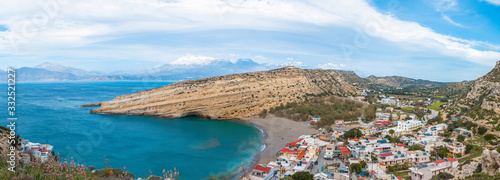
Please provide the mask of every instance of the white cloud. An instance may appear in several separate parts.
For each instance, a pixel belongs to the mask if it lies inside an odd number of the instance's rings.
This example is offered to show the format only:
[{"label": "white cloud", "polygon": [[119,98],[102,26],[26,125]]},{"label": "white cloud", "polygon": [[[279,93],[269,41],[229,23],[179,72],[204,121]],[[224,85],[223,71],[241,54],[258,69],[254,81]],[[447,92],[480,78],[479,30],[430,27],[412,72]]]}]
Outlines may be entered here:
[{"label": "white cloud", "polygon": [[346,67],[346,65],[344,64],[338,64],[330,63],[326,63],[324,64],[318,64],[318,66],[317,67],[321,69],[337,69],[335,70],[345,69]]},{"label": "white cloud", "polygon": [[206,65],[211,63],[216,60],[220,60],[221,59],[211,57],[203,56],[199,56],[189,55],[189,54],[187,55],[182,57],[176,60],[169,64],[178,65]]},{"label": "white cloud", "polygon": [[292,62],[278,63],[268,63],[265,65],[272,67],[285,67],[289,66],[300,67],[306,67],[308,66],[304,63],[300,61],[290,61]]},{"label": "white cloud", "polygon": [[[0,6],[0,23],[9,26],[9,31],[0,32],[0,54],[15,54],[10,47],[20,42],[23,54],[34,54],[41,51],[59,49],[64,49],[68,47],[85,47],[100,42],[132,34],[156,32],[167,33],[219,29],[249,29],[279,31],[304,32],[312,28],[329,28],[334,29],[340,27],[361,30],[362,34],[372,38],[380,38],[403,46],[418,47],[431,52],[436,52],[451,57],[465,59],[472,62],[490,65],[500,58],[500,52],[478,50],[476,45],[485,43],[440,34],[429,28],[414,22],[400,20],[392,14],[381,14],[365,0],[315,0],[307,1],[292,0],[288,1],[270,0],[208,0],[204,1],[194,0],[163,1],[155,0],[111,0],[107,1],[91,0],[77,0],[73,1],[51,0],[46,2],[55,2],[53,17],[41,6],[28,0],[7,1],[5,6]],[[452,10],[458,5],[457,0],[440,0],[435,2],[435,8],[442,12]],[[35,26],[36,33],[26,35],[27,27],[25,22],[36,22],[40,26]],[[209,59],[191,58],[184,61],[203,63]],[[49,16],[41,24],[37,18],[32,18],[40,14]],[[499,0],[487,0],[492,4]],[[356,44],[356,40],[345,43]],[[8,39],[14,39],[14,44]]]},{"label": "white cloud", "polygon": [[436,11],[443,12],[453,10],[458,6],[458,4],[457,0],[435,0],[432,2],[436,10]]},{"label": "white cloud", "polygon": [[449,16],[445,15],[443,15],[443,19],[451,24],[455,25],[456,26],[465,28],[465,26],[452,20]]},{"label": "white cloud", "polygon": [[496,6],[500,6],[500,0],[482,0],[485,1],[491,4]]},{"label": "white cloud", "polygon": [[287,66],[302,67],[306,67],[308,66],[304,63],[299,61],[291,61],[293,62],[282,63],[281,66]]}]

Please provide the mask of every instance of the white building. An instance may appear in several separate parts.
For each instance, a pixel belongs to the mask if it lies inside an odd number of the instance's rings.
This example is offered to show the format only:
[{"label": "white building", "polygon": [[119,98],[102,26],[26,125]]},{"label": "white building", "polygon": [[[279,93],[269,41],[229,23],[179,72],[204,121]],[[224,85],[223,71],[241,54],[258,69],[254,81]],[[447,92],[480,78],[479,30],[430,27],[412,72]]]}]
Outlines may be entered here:
[{"label": "white building", "polygon": [[439,160],[435,161],[431,163],[416,167],[409,168],[411,172],[409,174],[412,180],[428,180],[432,178],[432,176],[438,175],[439,173],[444,172],[449,172],[452,168],[456,168],[458,165],[458,160],[451,158],[445,158],[447,159]]},{"label": "white building", "polygon": [[397,133],[398,132],[402,133],[400,134],[411,133],[411,131],[418,129],[423,127],[423,123],[420,121],[412,120],[409,120],[405,121],[398,121]]}]

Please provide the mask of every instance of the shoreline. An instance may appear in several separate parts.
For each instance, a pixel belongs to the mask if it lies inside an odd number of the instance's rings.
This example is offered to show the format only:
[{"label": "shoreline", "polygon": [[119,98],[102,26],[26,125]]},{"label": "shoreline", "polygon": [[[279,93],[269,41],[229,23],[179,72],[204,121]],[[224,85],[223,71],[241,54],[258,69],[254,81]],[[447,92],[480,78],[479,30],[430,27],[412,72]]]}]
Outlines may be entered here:
[{"label": "shoreline", "polygon": [[[220,121],[229,121],[248,124],[260,130],[263,137],[261,149],[252,159],[252,160],[244,170],[238,170],[224,174],[218,177],[222,179],[241,179],[243,175],[250,173],[255,166],[259,164],[266,164],[271,161],[275,160],[277,152],[281,149],[284,148],[286,143],[297,141],[299,136],[306,135],[316,134],[319,132],[311,126],[304,123],[306,122],[298,122],[285,118],[277,117],[273,115],[267,115],[267,118],[262,118],[230,119],[225,119],[219,120],[196,116],[201,119]],[[127,114],[125,115],[140,116],[152,116],[150,115],[143,115]],[[117,114],[103,113],[96,113],[98,114],[115,115]],[[170,119],[170,117],[155,116],[163,118]]]},{"label": "shoreline", "polygon": [[277,117],[269,115],[265,118],[260,118],[246,119],[242,120],[242,121],[252,125],[259,129],[263,132],[263,141],[264,149],[256,155],[250,166],[246,168],[246,173],[250,172],[256,165],[261,164],[266,164],[278,157],[275,155],[280,149],[285,147],[285,144],[293,141],[297,141],[299,136],[305,135],[309,135],[314,134],[319,132],[312,127],[301,122],[294,121],[289,119]]}]

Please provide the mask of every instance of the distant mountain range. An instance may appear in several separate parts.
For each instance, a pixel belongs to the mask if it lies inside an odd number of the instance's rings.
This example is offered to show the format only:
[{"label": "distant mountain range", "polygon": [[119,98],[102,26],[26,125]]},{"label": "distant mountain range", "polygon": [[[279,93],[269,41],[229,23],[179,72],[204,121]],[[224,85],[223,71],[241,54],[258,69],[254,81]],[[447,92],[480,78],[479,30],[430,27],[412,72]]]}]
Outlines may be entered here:
[{"label": "distant mountain range", "polygon": [[44,62],[46,63],[43,63],[34,67],[34,68],[43,69],[50,71],[64,73],[71,74],[81,78],[84,77],[90,77],[95,76],[102,75],[102,73],[93,71],[89,71],[91,72],[85,70],[68,67],[58,64],[48,62]]},{"label": "distant mountain range", "polygon": [[[201,56],[188,56],[179,59],[171,63],[159,66],[132,74],[118,73],[108,74],[69,67],[54,63],[46,62],[34,67],[23,67],[18,69],[18,81],[72,81],[79,80],[88,81],[111,80],[169,80],[173,81],[186,80],[192,80],[225,75],[232,74],[271,70],[287,66],[290,64],[260,64],[250,59],[227,60]],[[360,88],[373,89],[415,88],[436,88],[444,85],[447,83],[416,79],[414,79],[399,76],[377,77],[372,75],[366,78],[362,78],[352,71],[338,71],[348,82]],[[6,76],[2,76],[0,80],[6,78]]]}]

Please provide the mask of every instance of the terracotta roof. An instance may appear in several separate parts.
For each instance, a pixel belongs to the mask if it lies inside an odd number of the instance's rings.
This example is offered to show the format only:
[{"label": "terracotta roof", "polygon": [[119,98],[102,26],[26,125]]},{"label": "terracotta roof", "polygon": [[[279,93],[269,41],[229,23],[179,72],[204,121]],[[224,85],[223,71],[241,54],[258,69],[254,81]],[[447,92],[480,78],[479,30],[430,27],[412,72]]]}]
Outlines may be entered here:
[{"label": "terracotta roof", "polygon": [[407,145],[401,144],[397,144],[397,146],[404,147]]},{"label": "terracotta roof", "polygon": [[288,153],[286,154],[293,155],[300,155],[302,151],[298,151],[290,150],[286,152]]},{"label": "terracotta roof", "polygon": [[298,155],[297,159],[301,160],[305,155],[305,152],[303,151]]},{"label": "terracotta roof", "polygon": [[349,139],[349,141],[359,141],[359,139],[355,138],[353,139]]},{"label": "terracotta roof", "polygon": [[279,151],[282,152],[287,152],[291,149],[287,148],[283,148]]},{"label": "terracotta roof", "polygon": [[382,163],[378,163],[382,166],[386,166],[386,165]]},{"label": "terracotta roof", "polygon": [[262,165],[258,165],[253,169],[256,170],[261,171],[266,173],[270,173],[268,172],[273,168],[271,167],[263,167]]},{"label": "terracotta roof", "polygon": [[350,154],[350,151],[346,151],[348,150],[344,151],[341,151],[342,154]]},{"label": "terracotta roof", "polygon": [[298,146],[299,144],[303,139],[300,139],[300,140],[292,142],[286,144],[286,146]]},{"label": "terracotta roof", "polygon": [[338,119],[335,121],[345,121],[342,119]]},{"label": "terracotta roof", "polygon": [[447,159],[447,160],[452,162],[459,161],[457,159],[451,158],[449,157],[445,159]]},{"label": "terracotta roof", "polygon": [[42,150],[40,151],[42,152],[48,152],[48,150],[44,150],[46,149]]},{"label": "terracotta roof", "polygon": [[384,153],[378,155],[381,157],[386,157],[394,155],[393,154],[389,152],[390,153]]},{"label": "terracotta roof", "polygon": [[434,161],[434,163],[439,163],[437,164],[445,162],[447,161],[444,160],[438,160]]}]

